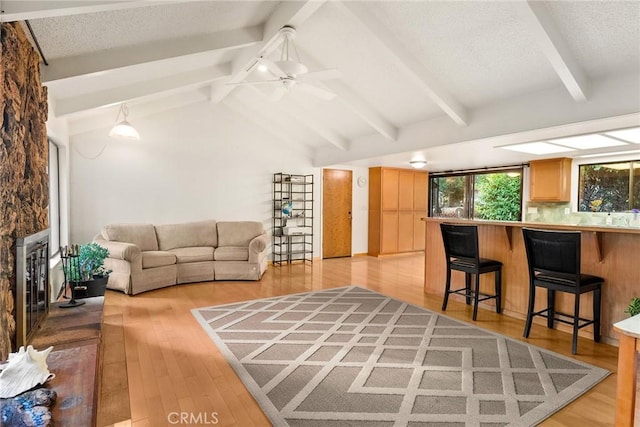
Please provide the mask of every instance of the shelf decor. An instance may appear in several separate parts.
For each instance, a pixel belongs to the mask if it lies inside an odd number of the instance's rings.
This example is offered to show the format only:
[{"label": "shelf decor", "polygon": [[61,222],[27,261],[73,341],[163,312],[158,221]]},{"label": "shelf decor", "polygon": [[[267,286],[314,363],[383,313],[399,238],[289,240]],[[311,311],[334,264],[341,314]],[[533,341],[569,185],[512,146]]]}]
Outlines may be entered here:
[{"label": "shelf decor", "polygon": [[276,173],[273,176],[273,208],[272,257],[273,265],[278,266],[296,261],[313,262],[313,175],[300,175]]}]

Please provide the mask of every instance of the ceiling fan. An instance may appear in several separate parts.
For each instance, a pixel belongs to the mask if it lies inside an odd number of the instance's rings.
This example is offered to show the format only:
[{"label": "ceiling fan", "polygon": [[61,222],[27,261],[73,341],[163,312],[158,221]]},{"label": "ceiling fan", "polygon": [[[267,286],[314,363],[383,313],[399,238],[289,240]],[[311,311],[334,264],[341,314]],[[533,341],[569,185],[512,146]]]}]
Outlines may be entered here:
[{"label": "ceiling fan", "polygon": [[336,94],[313,83],[321,81],[340,78],[341,74],[338,70],[332,69],[310,72],[308,68],[301,62],[293,40],[296,34],[295,28],[286,26],[280,29],[280,34],[283,39],[283,45],[279,61],[272,61],[265,57],[258,58],[251,68],[254,69],[264,67],[276,78],[267,80],[246,81],[235,83],[226,83],[230,85],[272,85],[277,88],[270,98],[275,101],[281,99],[285,94],[300,90],[326,100],[332,100]]}]

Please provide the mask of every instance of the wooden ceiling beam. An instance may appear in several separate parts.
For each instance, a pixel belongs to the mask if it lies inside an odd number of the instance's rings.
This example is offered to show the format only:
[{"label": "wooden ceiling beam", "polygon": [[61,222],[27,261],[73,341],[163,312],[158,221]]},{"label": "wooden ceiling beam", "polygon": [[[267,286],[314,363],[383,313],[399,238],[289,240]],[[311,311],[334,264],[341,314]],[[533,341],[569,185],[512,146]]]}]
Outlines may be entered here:
[{"label": "wooden ceiling beam", "polygon": [[588,78],[559,32],[543,2],[533,1],[523,1],[523,16],[530,32],[535,38],[541,51],[547,58],[555,71],[573,98],[577,102],[587,102],[590,83]]},{"label": "wooden ceiling beam", "polygon": [[53,111],[55,117],[61,117],[85,111],[108,106],[144,97],[159,96],[164,96],[176,91],[194,89],[204,84],[220,79],[229,75],[231,68],[230,63],[204,68],[170,76],[126,85],[75,97],[56,99]]},{"label": "wooden ceiling beam", "polygon": [[379,43],[386,48],[390,57],[394,59],[397,66],[441,109],[458,125],[465,127],[468,123],[468,114],[464,106],[447,91],[441,84],[406,48],[389,29],[384,26],[368,9],[366,3],[350,1],[338,1],[334,3],[353,19],[361,23]]},{"label": "wooden ceiling beam", "polygon": [[102,75],[111,71],[153,63],[173,60],[177,58],[183,59],[187,56],[238,49],[259,43],[262,39],[262,26],[257,26],[234,30],[224,31],[206,35],[201,35],[178,39],[153,42],[148,44],[125,47],[90,53],[66,58],[49,60],[49,66],[43,67],[42,82],[46,85],[59,81],[76,77],[94,75],[98,73]]},{"label": "wooden ceiling beam", "polygon": [[24,0],[3,0],[1,3],[0,22],[7,22],[74,15],[116,10],[127,9],[182,2],[186,0],[147,1],[143,0],[121,1],[114,0],[94,1],[75,0],[65,1],[50,0],[46,1]]}]

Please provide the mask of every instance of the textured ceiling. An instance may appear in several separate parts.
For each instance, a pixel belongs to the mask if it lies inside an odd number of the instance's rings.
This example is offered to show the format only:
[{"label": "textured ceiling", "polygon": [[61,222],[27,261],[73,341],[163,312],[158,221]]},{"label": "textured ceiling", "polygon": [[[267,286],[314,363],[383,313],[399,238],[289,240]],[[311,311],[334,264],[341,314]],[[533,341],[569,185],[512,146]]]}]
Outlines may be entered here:
[{"label": "textured ceiling", "polygon": [[278,3],[269,1],[265,2],[241,1],[237,2],[221,1],[201,1],[196,2],[156,5],[147,7],[31,20],[31,24],[47,58],[52,59],[74,56],[92,52],[159,41],[177,39],[200,34],[204,34],[258,25],[264,22]]},{"label": "textured ceiling", "polygon": [[[522,155],[493,149],[485,142],[495,138],[520,139],[537,129],[551,129],[530,138],[599,131],[598,126],[634,126],[640,123],[640,1],[361,1],[357,2],[193,1],[169,1],[120,9],[114,2],[99,11],[76,8],[65,10],[44,10],[29,19],[50,66],[41,68],[51,97],[52,115],[70,121],[72,134],[97,126],[111,125],[114,106],[128,101],[139,116],[210,99],[278,137],[290,146],[299,145],[313,153],[315,164],[342,163],[372,158],[377,162],[396,152],[399,159],[428,149],[447,167],[457,160],[461,167],[482,161],[497,164],[521,160]],[[280,82],[252,88],[229,86],[228,81],[269,79],[268,74],[243,72],[259,50],[277,42],[277,28],[287,24],[297,26],[296,44],[302,61],[312,71],[331,68],[341,71],[342,79],[325,82],[324,88],[339,94],[328,102],[296,89],[276,103],[267,99]],[[3,0],[18,9],[26,2]],[[268,56],[275,61],[281,52],[278,47]],[[472,141],[486,141],[481,145],[473,145]]]}]

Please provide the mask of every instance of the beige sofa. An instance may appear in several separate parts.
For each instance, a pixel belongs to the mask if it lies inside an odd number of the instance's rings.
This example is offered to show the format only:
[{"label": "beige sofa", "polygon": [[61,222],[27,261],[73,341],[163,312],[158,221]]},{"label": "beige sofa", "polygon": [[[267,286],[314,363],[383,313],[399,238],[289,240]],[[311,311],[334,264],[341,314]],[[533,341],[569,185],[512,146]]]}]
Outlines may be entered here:
[{"label": "beige sofa", "polygon": [[105,261],[105,268],[112,270],[107,285],[109,289],[119,290],[132,295],[151,290],[182,283],[217,280],[260,280],[267,267],[267,252],[269,240],[262,223],[245,221],[210,221],[162,225],[142,224],[114,224],[103,227],[101,234],[95,237],[94,241],[109,250],[109,257]]}]

